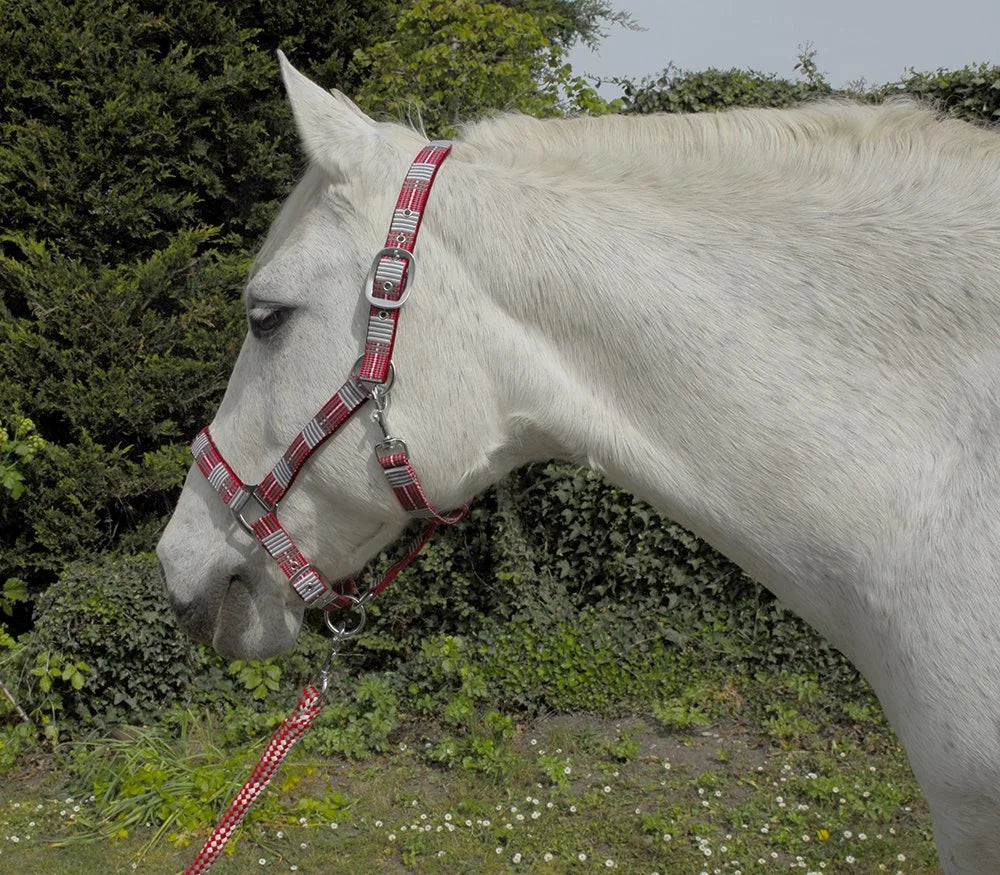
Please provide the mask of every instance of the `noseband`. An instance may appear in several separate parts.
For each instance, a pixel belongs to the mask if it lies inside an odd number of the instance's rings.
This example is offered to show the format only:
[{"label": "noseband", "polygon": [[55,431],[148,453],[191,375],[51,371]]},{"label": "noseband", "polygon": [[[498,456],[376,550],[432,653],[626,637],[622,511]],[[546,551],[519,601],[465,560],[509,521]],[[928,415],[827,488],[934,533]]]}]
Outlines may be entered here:
[{"label": "noseband", "polygon": [[362,291],[371,306],[363,353],[347,380],[295,437],[281,458],[258,485],[246,486],[216,446],[206,426],[190,445],[197,465],[241,527],[260,542],[306,605],[321,608],[345,607],[356,603],[353,579],[331,586],[306,558],[278,520],[278,505],[311,455],[369,400],[373,405],[372,419],[382,431],[382,439],[375,444],[374,453],[393,491],[407,513],[429,522],[403,559],[377,578],[366,593],[375,596],[418,554],[438,524],[452,524],[465,515],[466,507],[443,514],[432,507],[409,460],[406,443],[390,434],[385,417],[394,377],[392,358],[400,309],[411,293],[417,265],[413,251],[430,190],[438,170],[452,148],[449,141],[433,141],[420,151],[406,174],[393,215],[385,247],[376,253]]}]

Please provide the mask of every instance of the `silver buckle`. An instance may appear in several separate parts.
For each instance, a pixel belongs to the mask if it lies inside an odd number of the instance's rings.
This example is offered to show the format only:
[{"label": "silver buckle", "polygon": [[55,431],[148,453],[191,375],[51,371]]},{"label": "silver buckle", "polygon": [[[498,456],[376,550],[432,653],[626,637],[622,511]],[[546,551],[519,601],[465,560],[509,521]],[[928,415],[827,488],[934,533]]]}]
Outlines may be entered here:
[{"label": "silver buckle", "polygon": [[[257,486],[244,487],[244,497],[236,502],[231,503],[229,508],[240,526],[250,535],[256,539],[256,535],[252,528],[252,524],[268,513],[275,513],[276,505],[268,505],[257,491]],[[243,512],[251,499],[255,500],[262,512],[250,520],[246,519]]]},{"label": "silver buckle", "polygon": [[[388,373],[385,382],[381,384],[375,383],[376,387],[381,387],[386,392],[390,391],[395,381],[395,369],[393,364],[390,360]],[[351,369],[351,375],[356,377],[367,387],[371,385],[374,381],[366,381],[360,377],[360,371],[362,363],[364,360],[364,355],[358,357]]]},{"label": "silver buckle", "polygon": [[406,444],[402,439],[390,436],[377,443],[374,448],[377,457],[380,461],[390,456],[399,454],[408,455],[408,449]]},{"label": "silver buckle", "polygon": [[[367,300],[374,306],[381,309],[391,310],[400,308],[408,298],[415,282],[416,260],[413,252],[397,247],[386,247],[376,252],[364,284],[363,292]],[[386,256],[407,262],[406,283],[402,288],[399,299],[391,299],[374,296],[374,283],[377,270],[382,258]]]}]

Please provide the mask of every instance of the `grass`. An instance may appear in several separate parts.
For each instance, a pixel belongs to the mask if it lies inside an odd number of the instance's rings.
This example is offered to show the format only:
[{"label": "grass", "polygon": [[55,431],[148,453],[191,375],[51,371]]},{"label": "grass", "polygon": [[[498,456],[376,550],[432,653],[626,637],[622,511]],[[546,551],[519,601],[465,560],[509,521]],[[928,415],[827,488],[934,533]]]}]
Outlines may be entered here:
[{"label": "grass", "polygon": [[[584,715],[550,716],[495,732],[470,731],[464,742],[465,757],[448,758],[440,728],[404,723],[391,752],[351,761],[296,752],[216,871],[224,874],[256,871],[428,873],[618,871],[632,873],[880,872],[939,873],[926,807],[894,737],[870,701],[840,701],[803,678],[741,684],[702,676],[693,678],[689,687],[652,709],[658,716],[613,720]],[[8,774],[0,788],[0,872],[179,872],[190,862],[208,827],[184,822],[193,809],[186,805],[178,774],[193,774],[190,792],[218,798],[219,786],[250,765],[249,753],[215,750],[208,722],[163,750],[139,737],[120,743],[130,776],[160,769],[168,791],[152,800],[142,822],[126,823],[108,800],[100,805],[97,794],[108,790],[97,771],[86,772],[91,788],[67,782],[66,770],[44,761]],[[96,842],[79,840],[97,829],[107,836]],[[148,781],[135,794],[148,793]]]}]

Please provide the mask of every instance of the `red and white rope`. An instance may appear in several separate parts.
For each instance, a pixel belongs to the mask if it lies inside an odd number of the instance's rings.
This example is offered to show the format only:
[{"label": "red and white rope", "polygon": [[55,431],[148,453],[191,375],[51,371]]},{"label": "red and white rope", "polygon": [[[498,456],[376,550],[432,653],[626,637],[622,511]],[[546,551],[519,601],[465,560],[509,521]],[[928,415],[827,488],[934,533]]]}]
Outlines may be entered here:
[{"label": "red and white rope", "polygon": [[233,799],[194,860],[185,871],[185,875],[198,875],[208,871],[217,859],[251,807],[257,800],[292,749],[322,710],[324,699],[315,686],[308,686],[300,694],[296,708],[284,721],[273,735],[250,776]]}]

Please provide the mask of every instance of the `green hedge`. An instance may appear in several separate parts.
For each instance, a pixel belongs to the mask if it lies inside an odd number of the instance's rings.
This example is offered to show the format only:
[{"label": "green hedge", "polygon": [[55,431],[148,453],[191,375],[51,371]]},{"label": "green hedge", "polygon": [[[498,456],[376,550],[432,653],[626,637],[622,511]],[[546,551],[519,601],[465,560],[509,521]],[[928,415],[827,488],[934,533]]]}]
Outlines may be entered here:
[{"label": "green hedge", "polygon": [[277,82],[276,46],[292,50],[299,65],[351,91],[360,85],[351,64],[354,48],[390,33],[398,6],[383,2],[216,2],[212,0],[153,2],[13,0],[5,4],[0,41],[0,379],[0,425],[10,429],[19,415],[29,416],[46,444],[21,471],[26,489],[17,501],[0,495],[0,583],[14,577],[27,580],[33,593],[42,592],[65,562],[111,547],[149,549],[187,468],[186,441],[214,412],[244,330],[239,297],[251,254],[302,164],[288,108]]}]

